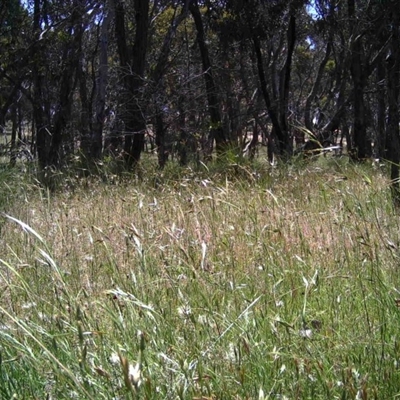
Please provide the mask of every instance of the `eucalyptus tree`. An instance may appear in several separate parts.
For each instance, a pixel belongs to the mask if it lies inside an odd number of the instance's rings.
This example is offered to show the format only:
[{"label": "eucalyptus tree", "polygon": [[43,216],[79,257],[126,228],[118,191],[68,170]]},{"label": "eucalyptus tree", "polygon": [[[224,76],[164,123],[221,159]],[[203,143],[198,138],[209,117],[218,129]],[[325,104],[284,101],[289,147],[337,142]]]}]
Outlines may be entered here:
[{"label": "eucalyptus tree", "polygon": [[[318,18],[315,18],[312,24],[313,29],[308,32],[310,43],[313,46],[312,53],[317,56],[323,54],[323,58],[313,60],[314,63],[318,63],[318,67],[311,87],[305,101],[304,110],[304,123],[307,130],[314,131],[313,112],[317,104],[317,99],[322,97],[328,93],[323,93],[323,80],[326,73],[328,61],[332,60],[334,25],[332,19],[333,19],[335,6],[333,1],[326,5],[324,1],[314,2],[314,12],[318,11]],[[310,68],[311,72],[314,69]]]},{"label": "eucalyptus tree", "polygon": [[392,192],[395,203],[400,206],[400,133],[399,129],[400,119],[399,111],[400,105],[400,12],[396,1],[387,1],[390,8],[390,13],[385,15],[386,24],[389,34],[390,32],[386,62],[386,80],[388,109],[387,136],[390,143],[388,153],[388,157],[391,164],[391,172]]},{"label": "eucalyptus tree", "polygon": [[[5,128],[8,115],[12,121],[12,127],[11,150],[14,151],[17,144],[16,139],[16,133],[21,131],[22,114],[25,103],[24,100],[24,93],[28,93],[29,81],[29,59],[34,54],[35,48],[31,41],[29,32],[30,20],[28,13],[22,6],[18,0],[5,0],[0,5],[0,46],[1,50],[0,55],[0,134],[5,133]],[[4,147],[10,143],[3,143]],[[6,146],[4,150],[10,150]]]},{"label": "eucalyptus tree", "polygon": [[[102,157],[103,144],[104,140],[103,134],[104,124],[106,117],[107,87],[109,80],[109,53],[110,29],[112,21],[114,17],[114,9],[110,1],[105,0],[100,13],[96,38],[95,42],[99,46],[95,46],[94,55],[98,62],[92,62],[92,71],[98,71],[94,76],[91,96],[93,103],[89,101],[87,94],[87,77],[84,66],[82,64],[81,75],[80,94],[82,106],[81,130],[84,129],[84,132],[80,131],[83,144],[83,153],[95,160]],[[81,56],[81,62],[84,63],[87,56],[83,50]],[[91,121],[90,128],[87,127],[87,121]]]},{"label": "eucalyptus tree", "polygon": [[[165,122],[166,116],[171,113],[172,104],[167,99],[167,83],[165,77],[172,65],[170,58],[177,52],[176,37],[180,26],[187,18],[189,11],[189,6],[190,0],[186,0],[181,4],[177,3],[173,4],[166,3],[161,5],[158,18],[159,22],[157,28],[161,31],[166,31],[164,36],[160,34],[156,31],[156,27],[153,27],[152,43],[154,47],[158,39],[160,49],[154,56],[154,63],[150,66],[149,83],[149,95],[152,99],[152,104],[154,108],[153,116],[155,131],[155,138],[157,149],[159,167],[163,168],[167,162],[171,149],[171,141],[173,140],[168,133],[167,129],[169,124]],[[171,86],[168,91],[172,93]],[[181,121],[183,125],[185,121]]]},{"label": "eucalyptus tree", "polygon": [[252,56],[255,60],[258,77],[258,86],[266,107],[272,126],[272,131],[270,143],[275,142],[276,152],[282,156],[289,157],[293,151],[291,130],[288,121],[293,61],[293,57],[297,43],[297,19],[304,11],[305,1],[295,1],[285,0],[268,2],[256,0],[245,2],[227,1],[227,6],[232,10],[233,18],[242,39],[251,44]]},{"label": "eucalyptus tree", "polygon": [[134,0],[132,4],[133,17],[133,21],[129,18],[132,14],[128,8],[128,3],[121,0],[114,0],[115,26],[115,33],[117,44],[120,67],[120,74],[124,89],[124,109],[122,118],[125,124],[124,147],[125,160],[128,166],[136,164],[139,160],[144,147],[145,134],[146,128],[146,120],[143,107],[143,93],[145,81],[146,63],[146,59],[148,51],[148,45],[150,21],[150,0]]},{"label": "eucalyptus tree", "polygon": [[73,126],[73,112],[79,73],[83,39],[85,32],[97,14],[98,4],[90,1],[72,0],[63,3],[38,0],[34,0],[32,12],[33,19],[32,26],[32,36],[37,46],[32,62],[32,98],[34,110],[35,132],[37,151],[39,164],[42,168],[51,167],[57,168],[64,164],[74,151],[75,136]]},{"label": "eucalyptus tree", "polygon": [[210,58],[201,14],[198,2],[197,0],[191,0],[189,8],[196,27],[197,35],[197,42],[201,56],[208,104],[208,110],[210,118],[210,133],[208,142],[210,143],[207,147],[207,152],[211,153],[212,146],[211,145],[215,139],[217,153],[221,154],[226,148],[226,136],[224,132],[220,111],[220,103],[218,97],[218,92],[214,77],[213,68]]}]

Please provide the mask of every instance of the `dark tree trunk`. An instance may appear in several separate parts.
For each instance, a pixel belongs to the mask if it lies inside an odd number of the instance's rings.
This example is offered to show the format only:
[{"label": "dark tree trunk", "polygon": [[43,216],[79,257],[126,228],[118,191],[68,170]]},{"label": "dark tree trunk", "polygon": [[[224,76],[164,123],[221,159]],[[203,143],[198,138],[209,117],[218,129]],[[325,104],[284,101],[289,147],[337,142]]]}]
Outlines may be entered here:
[{"label": "dark tree trunk", "polygon": [[256,154],[257,146],[259,142],[259,133],[258,126],[256,118],[254,121],[252,138],[249,144],[248,152],[249,156],[249,159],[252,160],[254,159]]},{"label": "dark tree trunk", "polygon": [[188,154],[190,151],[189,140],[189,136],[187,131],[186,120],[185,110],[184,103],[184,98],[181,94],[178,98],[178,104],[177,104],[179,115],[178,119],[179,135],[178,152],[179,162],[181,166],[186,166],[188,163]]},{"label": "dark tree trunk", "polygon": [[353,40],[351,48],[351,62],[350,69],[353,82],[353,88],[354,92],[353,101],[353,130],[355,151],[353,153],[353,157],[358,160],[362,160],[372,155],[371,141],[367,138],[367,128],[365,116],[366,108],[365,109],[364,95],[368,74],[362,40],[362,36],[357,31],[357,19],[355,15],[355,0],[348,0],[348,7],[349,21],[351,25]]},{"label": "dark tree trunk", "polygon": [[[257,36],[253,35],[253,43],[257,61],[257,65],[260,84],[261,89],[268,112],[270,118],[273,126],[274,135],[277,137],[278,145],[278,149],[281,155],[290,156],[292,152],[288,132],[283,131],[281,128],[278,117],[278,113],[276,109],[272,104],[268,91],[264,68],[260,42]],[[271,139],[269,142],[269,146],[271,146]]]},{"label": "dark tree trunk", "polygon": [[163,87],[161,91],[160,88],[165,71],[167,67],[172,41],[180,24],[184,21],[188,13],[189,0],[186,0],[181,12],[179,16],[173,15],[169,29],[166,35],[155,67],[150,77],[153,87],[153,95],[155,106],[155,128],[156,126],[155,135],[155,139],[157,147],[159,166],[162,169],[165,165],[168,159],[169,153],[167,150],[166,145],[167,130],[164,121],[164,111],[162,105],[160,103],[161,99],[165,97],[165,92]]},{"label": "dark tree trunk", "polygon": [[135,164],[140,161],[140,156],[144,148],[144,143],[146,127],[146,120],[144,115],[145,111],[142,107],[143,105],[143,96],[141,92],[144,84],[145,66],[146,61],[148,37],[149,23],[149,0],[134,0],[136,28],[133,50],[133,93],[135,100],[131,111],[132,115],[132,124],[131,128],[134,133],[132,144],[129,154],[130,160],[127,164]]},{"label": "dark tree trunk", "polygon": [[377,142],[376,151],[376,157],[380,158],[382,157],[386,158],[386,142],[385,119],[386,113],[385,90],[385,70],[384,59],[383,56],[377,67],[376,77],[377,81],[377,133],[376,144]]},{"label": "dark tree trunk", "polygon": [[[54,167],[59,167],[62,160],[62,145],[66,138],[65,129],[70,119],[74,89],[76,84],[74,77],[79,65],[79,50],[84,30],[77,5],[71,17],[71,25],[69,32],[72,37],[71,42],[66,43],[64,50],[62,62],[63,73],[62,73],[59,92],[60,98],[58,106],[54,118],[54,127],[52,133],[50,150],[49,154],[48,165]],[[70,142],[68,145],[71,146]]]},{"label": "dark tree trunk", "polygon": [[351,75],[352,75],[354,95],[353,98],[353,126],[354,144],[356,152],[354,154],[357,160],[362,160],[371,155],[371,143],[367,136],[367,129],[365,115],[366,109],[365,107],[364,94],[366,83],[366,78],[364,68],[362,43],[359,37],[354,44],[352,52]]},{"label": "dark tree trunk", "polygon": [[[345,36],[340,32],[340,41],[337,49],[338,53],[334,52],[335,58],[335,85],[328,97],[327,105],[333,101],[335,110],[332,117],[323,127],[320,136],[320,141],[327,141],[341,125],[343,120],[346,116],[348,105],[353,98],[351,93],[350,97],[347,92],[349,77],[349,65],[351,61],[351,53],[348,49]],[[349,152],[352,152],[352,148],[353,146],[352,141],[348,140],[347,145]],[[339,15],[342,15],[342,8],[339,4],[338,7],[340,6]]]},{"label": "dark tree trunk", "polygon": [[329,59],[331,54],[332,46],[331,41],[329,40],[326,48],[325,55],[319,66],[318,70],[317,75],[312,88],[306,100],[304,112],[304,120],[305,126],[309,131],[313,131],[313,126],[311,116],[311,107],[314,100],[320,87],[320,84],[324,73],[325,67]]},{"label": "dark tree trunk", "polygon": [[7,98],[4,103],[0,108],[0,127],[4,127],[5,125],[6,119],[6,115],[12,104],[15,99],[20,83],[18,83],[14,85],[14,87],[7,97]]},{"label": "dark tree trunk", "polygon": [[78,73],[79,87],[81,112],[80,123],[80,149],[82,153],[86,160],[90,158],[90,130],[89,126],[90,116],[90,102],[88,97],[87,88],[87,78],[85,60],[85,55],[81,52],[79,62]]},{"label": "dark tree trunk", "polygon": [[389,146],[388,157],[391,164],[391,186],[393,199],[396,205],[400,207],[400,141],[399,122],[400,124],[399,110],[400,60],[400,35],[399,31],[400,21],[400,14],[395,4],[392,14],[392,32],[390,47],[390,53],[387,59],[387,82],[388,112],[387,137]]},{"label": "dark tree trunk", "polygon": [[17,146],[18,148],[17,141],[18,120],[17,109],[17,104],[13,104],[11,111],[11,120],[12,124],[11,139],[11,144],[10,151],[11,149],[10,158],[10,163],[11,167],[16,165],[17,153]]},{"label": "dark tree trunk", "polygon": [[124,2],[121,0],[114,0],[115,26],[116,43],[119,57],[120,69],[119,74],[123,83],[124,88],[121,94],[121,99],[123,104],[121,114],[121,119],[123,120],[125,127],[125,134],[124,151],[126,151],[125,158],[125,162],[130,159],[130,152],[132,141],[132,137],[128,129],[132,127],[131,116],[129,113],[129,104],[132,96],[133,86],[131,73],[130,56],[128,49],[125,26],[125,15]]},{"label": "dark tree trunk", "polygon": [[99,43],[100,41],[99,56],[99,68],[96,87],[95,104],[95,114],[92,126],[90,150],[91,157],[94,159],[100,159],[102,154],[103,146],[103,129],[105,117],[106,90],[108,79],[108,32],[111,19],[112,7],[111,7],[105,11],[104,18],[101,25]]},{"label": "dark tree trunk", "polygon": [[[205,81],[208,104],[208,108],[210,119],[210,135],[209,139],[211,143],[215,140],[217,154],[223,153],[226,149],[226,145],[227,143],[224,131],[221,117],[219,107],[220,106],[217,94],[217,90],[214,79],[212,66],[210,60],[205,35],[203,23],[197,0],[191,1],[189,9],[193,17],[197,33],[197,43],[198,43],[202,60],[204,77]],[[209,145],[210,149],[212,150],[212,145]]]},{"label": "dark tree trunk", "polygon": [[159,168],[162,169],[164,168],[168,160],[169,153],[166,147],[165,137],[166,135],[166,128],[164,122],[163,113],[162,109],[158,106],[156,106],[155,127],[155,143],[156,141],[158,160]]},{"label": "dark tree trunk", "polygon": [[290,16],[287,33],[287,53],[285,63],[280,73],[280,90],[279,113],[280,126],[283,136],[289,140],[285,143],[284,152],[290,155],[293,151],[293,144],[290,138],[291,136],[289,131],[288,122],[289,94],[292,63],[292,58],[295,46],[296,38],[296,18],[292,13]]},{"label": "dark tree trunk", "polygon": [[141,154],[144,148],[144,142],[146,127],[146,121],[142,90],[144,86],[144,77],[147,49],[149,22],[149,0],[134,0],[135,23],[135,36],[132,54],[128,51],[127,39],[125,29],[125,17],[124,2],[121,0],[115,0],[115,21],[117,44],[120,61],[121,73],[125,88],[124,98],[125,104],[125,109],[122,117],[125,124],[125,141],[124,146],[125,160],[128,167],[133,166],[139,162]]},{"label": "dark tree trunk", "polygon": [[[44,78],[43,76],[44,50],[40,42],[34,55],[33,72],[32,71],[34,88],[33,93],[33,118],[35,122],[36,132],[36,147],[39,165],[42,170],[48,165],[48,146],[50,138],[50,126],[49,115],[46,111],[49,107],[45,105],[46,101],[44,98]],[[33,35],[39,42],[41,31],[41,15],[40,0],[34,0],[33,29]]]}]

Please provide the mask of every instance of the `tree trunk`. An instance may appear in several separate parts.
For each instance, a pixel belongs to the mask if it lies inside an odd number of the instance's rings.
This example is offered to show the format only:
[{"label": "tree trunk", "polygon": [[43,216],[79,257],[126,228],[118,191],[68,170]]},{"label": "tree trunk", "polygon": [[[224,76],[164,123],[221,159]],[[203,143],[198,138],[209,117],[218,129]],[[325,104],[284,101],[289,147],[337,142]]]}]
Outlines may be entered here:
[{"label": "tree trunk", "polygon": [[135,23],[135,36],[132,54],[128,52],[127,40],[125,29],[125,17],[124,2],[121,0],[114,0],[115,14],[115,23],[117,44],[120,61],[122,79],[125,87],[124,99],[125,103],[125,109],[122,117],[125,124],[125,141],[124,145],[125,161],[128,167],[132,167],[140,161],[140,157],[144,147],[144,139],[146,128],[146,118],[144,115],[144,106],[142,89],[144,85],[144,78],[149,26],[149,0],[134,0]]},{"label": "tree trunk", "polygon": [[157,149],[158,155],[159,167],[163,169],[168,159],[169,153],[166,148],[166,144],[165,142],[167,134],[167,130],[164,123],[164,111],[161,103],[160,105],[160,99],[165,98],[165,91],[163,86],[161,91],[162,81],[168,62],[172,41],[180,24],[184,21],[188,13],[189,0],[185,0],[185,4],[182,8],[182,10],[178,17],[174,14],[171,21],[170,26],[163,42],[156,65],[150,77],[153,87],[153,95],[155,107],[155,139],[158,150]]},{"label": "tree trunk", "polygon": [[396,205],[400,207],[400,141],[399,122],[400,124],[399,110],[400,60],[400,36],[399,32],[400,18],[400,14],[395,6],[392,13],[392,31],[390,53],[387,59],[387,84],[388,106],[387,138],[390,145],[388,153],[388,157],[391,164],[391,187],[393,200]]},{"label": "tree trunk", "polygon": [[257,148],[257,146],[259,142],[259,133],[257,120],[255,118],[253,128],[252,138],[249,144],[248,151],[248,155],[250,160],[254,160],[256,154]]},{"label": "tree trunk", "polygon": [[10,158],[10,165],[15,167],[16,163],[18,146],[17,141],[18,116],[17,113],[17,104],[14,103],[11,109],[11,116],[12,126],[11,137]]},{"label": "tree trunk", "polygon": [[129,159],[128,164],[135,164],[139,162],[141,154],[144,148],[144,143],[146,127],[146,120],[144,114],[142,89],[144,84],[145,66],[146,61],[148,37],[149,23],[149,0],[134,0],[135,12],[135,17],[136,27],[134,44],[133,49],[133,93],[135,100],[131,111],[133,124],[130,128],[134,134],[132,142],[132,146],[129,152]]},{"label": "tree trunk", "polygon": [[364,93],[368,74],[366,67],[365,57],[362,40],[362,36],[357,31],[357,19],[355,15],[355,0],[348,0],[348,4],[349,22],[350,22],[353,39],[351,51],[351,62],[350,69],[353,82],[353,88],[354,92],[353,101],[353,130],[355,151],[352,156],[359,161],[371,156],[372,152],[371,143],[367,136],[365,113]]},{"label": "tree trunk", "polygon": [[106,90],[108,79],[108,33],[110,22],[112,18],[112,7],[108,7],[105,11],[104,18],[101,25],[99,43],[100,41],[99,58],[99,67],[96,87],[95,108],[95,114],[92,126],[90,152],[92,158],[97,159],[101,158],[103,146],[103,129],[105,117]]},{"label": "tree trunk", "polygon": [[124,151],[126,152],[124,155],[126,163],[130,158],[130,152],[132,141],[132,137],[128,129],[132,127],[131,117],[129,113],[129,104],[133,95],[133,86],[131,72],[131,58],[128,49],[125,26],[125,15],[124,2],[121,0],[114,0],[113,4],[115,17],[115,33],[120,67],[119,74],[123,83],[123,91],[121,94],[122,107],[121,118],[125,126],[125,134]]},{"label": "tree trunk", "polygon": [[318,70],[317,75],[312,88],[306,100],[304,112],[304,120],[305,126],[308,130],[312,132],[314,127],[313,126],[311,116],[311,107],[314,100],[320,87],[320,85],[326,65],[330,57],[332,48],[332,44],[330,40],[329,40],[326,47],[325,55],[319,66]]},{"label": "tree trunk", "polygon": [[357,160],[362,160],[371,155],[371,144],[367,137],[367,133],[365,116],[366,108],[365,110],[364,92],[366,84],[366,79],[363,68],[364,63],[363,60],[363,52],[361,39],[356,39],[352,51],[351,73],[353,82],[354,93],[353,100],[353,126],[354,144],[356,152],[354,154]]},{"label": "tree trunk", "polygon": [[179,115],[178,119],[179,133],[179,141],[178,148],[179,158],[179,162],[181,166],[185,166],[188,164],[189,140],[187,132],[186,119],[184,105],[184,99],[181,94],[178,98],[178,109]]},{"label": "tree trunk", "polygon": [[[219,108],[219,102],[217,94],[217,90],[213,75],[213,71],[209,56],[202,19],[197,0],[193,0],[190,4],[189,8],[195,23],[197,34],[197,43],[198,43],[202,60],[204,77],[205,81],[208,104],[208,110],[210,118],[210,131],[209,140],[211,144],[215,139],[217,155],[219,155],[225,151],[227,142],[226,140]],[[212,145],[210,145],[210,149],[212,150]]]},{"label": "tree trunk", "polygon": [[156,111],[155,109],[156,114],[155,119],[155,143],[156,141],[158,160],[159,168],[162,169],[164,168],[168,160],[169,153],[167,150],[165,140],[166,132],[166,128],[164,123],[163,112],[160,106],[156,104]]},{"label": "tree trunk", "polygon": [[385,123],[386,111],[385,92],[385,88],[384,84],[385,80],[385,70],[384,59],[383,56],[377,67],[376,77],[377,91],[377,134],[376,143],[377,143],[375,156],[379,158],[386,158],[386,138]]},{"label": "tree trunk", "polygon": [[80,139],[80,148],[82,155],[87,161],[91,157],[90,150],[90,123],[89,125],[90,117],[90,102],[88,97],[87,88],[87,76],[86,72],[87,68],[85,64],[85,54],[80,51],[79,63],[78,72],[77,70],[79,84],[80,102],[81,110],[79,135]]},{"label": "tree trunk", "polygon": [[59,93],[60,97],[58,106],[54,118],[54,127],[51,138],[51,143],[48,161],[48,165],[57,168],[59,167],[63,157],[62,150],[62,145],[65,140],[65,129],[70,119],[74,89],[75,89],[74,75],[78,68],[79,64],[79,50],[84,30],[77,5],[71,17],[71,26],[68,32],[72,38],[70,42],[66,43],[63,54],[62,65],[63,72],[61,78]]},{"label": "tree trunk", "polygon": [[[287,157],[291,155],[291,149],[289,136],[287,130],[286,132],[282,130],[279,122],[278,115],[276,108],[272,106],[267,86],[261,51],[261,47],[259,39],[256,35],[253,35],[253,43],[257,61],[257,66],[261,89],[268,112],[270,118],[273,126],[274,135],[277,137],[278,145],[278,150],[280,154]],[[269,146],[271,146],[271,139],[269,142]]]},{"label": "tree trunk", "polygon": [[[44,92],[44,76],[43,76],[44,50],[40,42],[34,55],[33,72],[32,71],[34,88],[33,91],[33,118],[35,122],[36,132],[36,147],[38,158],[39,166],[42,170],[48,165],[48,146],[50,138],[50,124],[49,115],[46,111],[49,107],[45,105]],[[39,42],[41,31],[41,17],[40,0],[34,0],[33,27],[33,35]]]},{"label": "tree trunk", "polygon": [[289,130],[287,118],[288,117],[289,97],[290,83],[292,60],[296,38],[296,18],[292,13],[290,16],[287,33],[287,51],[285,63],[280,73],[280,91],[279,112],[280,126],[283,137],[287,138],[284,149],[284,153],[291,155],[293,151],[293,144],[290,138],[291,136]]}]

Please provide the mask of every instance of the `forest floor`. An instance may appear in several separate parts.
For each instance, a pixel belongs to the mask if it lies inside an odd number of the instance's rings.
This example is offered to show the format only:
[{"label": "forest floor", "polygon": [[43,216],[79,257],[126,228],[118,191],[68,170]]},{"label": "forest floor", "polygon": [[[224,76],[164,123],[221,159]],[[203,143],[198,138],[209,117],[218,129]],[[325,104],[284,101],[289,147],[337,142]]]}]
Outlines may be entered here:
[{"label": "forest floor", "polygon": [[160,175],[143,174],[143,179],[108,176],[103,182],[89,178],[70,181],[52,194],[16,171],[1,170],[2,189],[0,205],[6,212],[0,219],[0,398],[97,399],[388,399],[400,396],[400,281],[399,266],[400,226],[398,213],[393,207],[384,167],[351,164],[347,159],[321,158],[308,164],[279,167],[234,166],[222,172],[212,170],[197,172],[169,167]]}]

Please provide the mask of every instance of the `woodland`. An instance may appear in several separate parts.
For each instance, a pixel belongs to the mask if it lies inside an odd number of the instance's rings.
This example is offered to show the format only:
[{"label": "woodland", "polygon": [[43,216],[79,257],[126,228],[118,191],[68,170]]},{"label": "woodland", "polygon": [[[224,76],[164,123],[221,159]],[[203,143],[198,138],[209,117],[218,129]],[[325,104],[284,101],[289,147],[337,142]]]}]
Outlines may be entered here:
[{"label": "woodland", "polygon": [[390,161],[395,192],[398,178],[399,141],[400,11],[396,0],[327,0],[215,1],[184,0],[180,1],[120,0],[99,1],[5,0],[0,4],[0,119],[2,160],[15,164],[19,158],[34,160],[42,172],[67,168],[79,160],[83,169],[101,161],[117,162],[124,170],[132,170],[147,153],[156,154],[160,170],[170,159],[184,165],[207,162],[214,158],[253,158],[260,148],[266,149],[269,161],[278,160],[286,162],[300,151],[333,147],[359,162],[372,157]]}]

